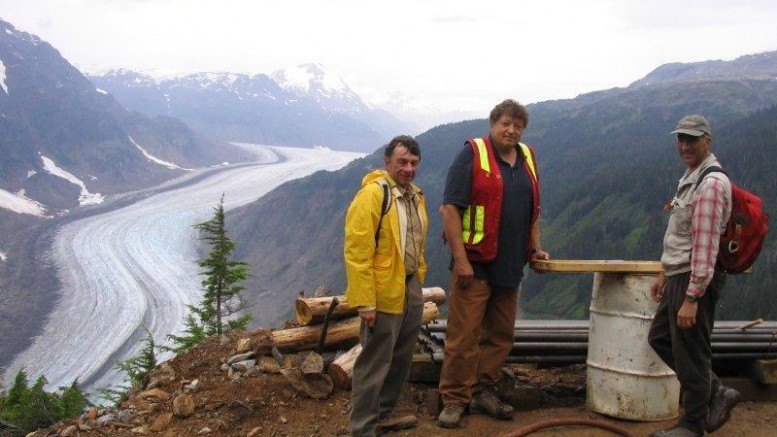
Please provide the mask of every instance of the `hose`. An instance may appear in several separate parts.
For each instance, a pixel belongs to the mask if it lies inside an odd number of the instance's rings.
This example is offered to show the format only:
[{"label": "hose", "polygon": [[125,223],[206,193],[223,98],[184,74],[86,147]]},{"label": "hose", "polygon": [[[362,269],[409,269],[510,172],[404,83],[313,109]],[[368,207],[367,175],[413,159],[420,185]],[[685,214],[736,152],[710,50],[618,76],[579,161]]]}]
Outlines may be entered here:
[{"label": "hose", "polygon": [[531,424],[505,435],[504,437],[522,437],[530,434],[542,429],[554,427],[567,426],[589,426],[603,429],[624,437],[636,437],[635,435],[626,430],[606,422],[597,421],[592,419],[587,419],[574,418],[570,419],[552,419]]}]

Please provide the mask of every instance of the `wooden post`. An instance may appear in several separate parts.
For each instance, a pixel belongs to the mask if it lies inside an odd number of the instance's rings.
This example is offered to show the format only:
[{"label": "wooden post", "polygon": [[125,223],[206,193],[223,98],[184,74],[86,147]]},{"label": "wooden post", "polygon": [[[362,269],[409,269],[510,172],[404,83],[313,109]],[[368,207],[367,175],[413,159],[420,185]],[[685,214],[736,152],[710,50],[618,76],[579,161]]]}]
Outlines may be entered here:
[{"label": "wooden post", "polygon": [[[313,298],[298,298],[295,303],[295,313],[297,322],[301,325],[305,326],[322,322],[324,317],[329,309],[333,298],[337,298],[340,302],[331,315],[332,320],[354,316],[357,312],[355,308],[350,307],[345,296],[341,296]],[[436,287],[422,289],[424,302],[435,302],[438,306],[443,304],[446,299],[445,292],[442,288]]]}]

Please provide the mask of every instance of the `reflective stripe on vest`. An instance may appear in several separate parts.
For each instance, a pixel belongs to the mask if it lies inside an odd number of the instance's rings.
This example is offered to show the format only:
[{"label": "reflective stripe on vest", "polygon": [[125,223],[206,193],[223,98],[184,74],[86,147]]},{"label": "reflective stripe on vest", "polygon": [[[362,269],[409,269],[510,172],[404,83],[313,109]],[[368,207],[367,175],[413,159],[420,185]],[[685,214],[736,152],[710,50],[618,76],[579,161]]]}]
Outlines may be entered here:
[{"label": "reflective stripe on vest", "polygon": [[[474,141],[478,150],[478,159],[480,166],[480,168],[489,173],[491,173],[490,164],[488,157],[488,149],[483,139],[477,137]],[[536,179],[537,177],[535,165],[530,151],[527,145],[523,143],[519,143],[522,154],[534,177]]]},{"label": "reflective stripe on vest", "polygon": [[[472,245],[481,242],[484,236],[485,218],[485,207],[481,205],[471,205],[463,211],[462,220],[462,239],[464,243]],[[491,169],[487,146],[482,138],[477,138],[473,140],[477,150],[477,155],[474,160],[479,163],[479,168],[490,174]],[[535,164],[528,146],[519,142],[521,152],[535,180],[537,179]]]},{"label": "reflective stripe on vest", "polygon": [[[462,218],[462,240],[468,244],[476,244],[480,242],[484,235],[485,206],[481,205],[471,205],[464,210]],[[474,210],[474,214],[470,211]],[[470,231],[474,228],[474,232]]]}]

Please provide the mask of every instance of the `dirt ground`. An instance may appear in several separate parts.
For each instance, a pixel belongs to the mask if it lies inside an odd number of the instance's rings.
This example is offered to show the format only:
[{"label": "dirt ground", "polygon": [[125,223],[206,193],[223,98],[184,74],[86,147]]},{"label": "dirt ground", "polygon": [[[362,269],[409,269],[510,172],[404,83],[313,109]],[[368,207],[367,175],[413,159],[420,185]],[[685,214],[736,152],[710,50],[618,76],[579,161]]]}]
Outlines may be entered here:
[{"label": "dirt ground", "polygon": [[[325,400],[313,400],[298,393],[282,375],[265,373],[236,375],[223,370],[223,362],[233,354],[238,334],[227,340],[210,339],[190,352],[174,358],[155,372],[149,382],[154,388],[145,387],[145,394],[137,391],[121,408],[132,413],[132,420],[124,423],[114,420],[99,426],[95,422],[102,415],[119,413],[93,411],[91,416],[66,420],[49,429],[37,431],[33,436],[132,437],[143,435],[166,437],[185,437],[203,435],[217,437],[235,436],[246,437],[268,436],[303,437],[348,435],[349,391],[337,389]],[[627,431],[634,436],[646,436],[651,432],[671,426],[674,421],[654,422],[630,422],[602,416],[585,409],[585,369],[582,365],[545,369],[524,365],[510,368],[520,379],[541,388],[541,407],[527,411],[519,411],[512,421],[498,421],[482,415],[468,415],[463,418],[463,428],[450,430],[439,428],[427,405],[436,387],[424,384],[409,384],[403,394],[399,412],[416,414],[420,420],[418,428],[387,434],[396,437],[479,436],[508,436],[524,426],[555,419],[586,419],[595,423],[611,423]],[[713,435],[720,436],[753,437],[777,436],[777,403],[760,403],[746,402],[737,407],[730,422]],[[587,426],[568,426],[537,431],[530,435],[545,436],[597,437],[617,435],[611,432]],[[174,401],[194,379],[199,380],[198,389],[186,391],[195,403],[194,413],[184,418],[172,414]],[[149,395],[154,390],[157,396]]]}]

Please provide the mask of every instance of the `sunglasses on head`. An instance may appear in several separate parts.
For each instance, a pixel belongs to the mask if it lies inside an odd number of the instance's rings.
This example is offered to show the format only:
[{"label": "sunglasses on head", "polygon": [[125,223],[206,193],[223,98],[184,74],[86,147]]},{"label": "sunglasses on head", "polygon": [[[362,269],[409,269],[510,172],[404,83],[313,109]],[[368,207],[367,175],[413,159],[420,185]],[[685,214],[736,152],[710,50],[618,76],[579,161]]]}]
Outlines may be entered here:
[{"label": "sunglasses on head", "polygon": [[694,136],[686,134],[680,133],[678,134],[677,135],[677,140],[678,142],[682,142],[690,144],[694,143],[700,139],[701,137]]}]

